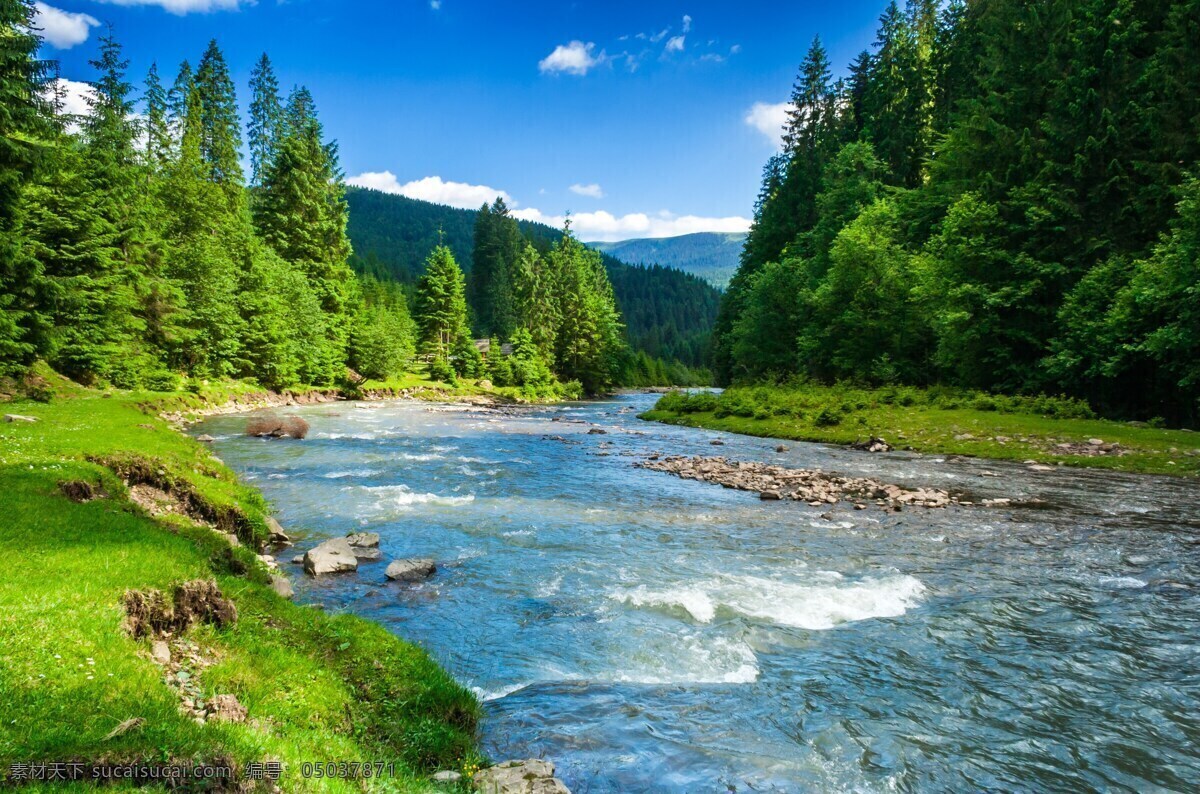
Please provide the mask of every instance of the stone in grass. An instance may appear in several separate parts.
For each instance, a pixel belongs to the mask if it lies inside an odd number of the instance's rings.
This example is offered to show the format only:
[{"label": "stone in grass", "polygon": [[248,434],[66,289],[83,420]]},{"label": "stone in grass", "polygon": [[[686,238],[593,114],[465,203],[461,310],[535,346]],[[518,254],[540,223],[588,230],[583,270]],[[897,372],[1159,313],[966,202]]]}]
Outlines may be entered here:
[{"label": "stone in grass", "polygon": [[16,414],[5,414],[4,420],[9,423],[23,422],[24,423],[33,423],[39,421],[36,417],[34,417]]},{"label": "stone in grass", "polygon": [[507,761],[492,767],[481,770],[475,774],[473,781],[476,790],[484,794],[570,794],[569,789],[554,776],[554,764],[548,761],[535,759],[520,761]]},{"label": "stone in grass", "polygon": [[424,558],[395,560],[389,563],[385,573],[388,579],[398,581],[421,581],[429,578],[437,571],[435,560]]},{"label": "stone in grass", "polygon": [[303,563],[306,573],[313,576],[336,573],[357,571],[358,562],[353,550],[345,538],[334,538],[324,542],[305,553]]},{"label": "stone in grass", "polygon": [[444,784],[449,785],[458,783],[462,780],[462,776],[460,772],[449,770],[445,770],[435,773],[432,777],[434,784]]},{"label": "stone in grass", "polygon": [[271,575],[270,586],[277,594],[286,599],[291,599],[294,595],[294,590],[290,582],[286,577],[279,575]]}]

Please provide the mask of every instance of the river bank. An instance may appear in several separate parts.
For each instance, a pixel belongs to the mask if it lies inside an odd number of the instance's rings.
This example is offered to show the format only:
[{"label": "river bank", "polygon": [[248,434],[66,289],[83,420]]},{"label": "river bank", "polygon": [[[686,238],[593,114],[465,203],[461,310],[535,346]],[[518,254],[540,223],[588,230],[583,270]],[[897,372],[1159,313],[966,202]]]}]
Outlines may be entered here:
[{"label": "river bank", "polygon": [[1143,423],[1126,423],[1086,417],[1086,407],[1060,398],[1043,398],[1045,414],[1034,413],[1036,398],[1007,411],[997,397],[938,398],[914,389],[871,390],[806,385],[801,388],[765,387],[731,388],[721,393],[667,394],[640,417],[645,420],[775,439],[871,447],[871,439],[882,439],[887,447],[920,453],[958,455],[1039,465],[1086,467],[1140,473],[1200,476],[1200,434],[1193,431],[1156,428]]},{"label": "river bank", "polygon": [[[255,771],[282,769],[284,790],[360,791],[365,776],[382,774],[397,791],[430,791],[429,775],[439,770],[473,771],[481,761],[474,738],[480,710],[477,700],[421,650],[370,621],[347,614],[331,616],[281,597],[264,552],[272,552],[269,506],[257,490],[241,483],[204,445],[176,431],[159,413],[186,415],[250,404],[285,405],[333,399],[327,392],[270,396],[249,386],[229,384],[208,395],[87,391],[46,371],[40,375],[39,400],[6,401],[2,411],[12,419],[0,424],[0,486],[6,517],[0,536],[5,575],[0,583],[0,694],[7,715],[0,725],[0,779],[22,773],[10,764],[79,764],[72,773],[114,775],[124,764],[194,768],[202,764],[228,776],[227,786],[270,787]],[[303,773],[306,762],[379,762],[318,780]]]}]

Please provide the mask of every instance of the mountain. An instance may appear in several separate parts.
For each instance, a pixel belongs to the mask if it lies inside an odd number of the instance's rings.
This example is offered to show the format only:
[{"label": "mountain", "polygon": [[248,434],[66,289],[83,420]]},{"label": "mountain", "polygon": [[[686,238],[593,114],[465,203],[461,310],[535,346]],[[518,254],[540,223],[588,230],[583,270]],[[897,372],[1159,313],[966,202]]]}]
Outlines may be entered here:
[{"label": "mountain", "polygon": [[[351,264],[359,271],[406,284],[413,284],[423,271],[424,260],[441,239],[453,252],[469,279],[476,210],[464,210],[368,189],[350,187],[345,195],[349,206],[348,232],[354,251]],[[630,346],[655,358],[678,361],[691,367],[707,367],[711,333],[720,301],[720,292],[703,279],[676,269],[661,266],[635,267],[603,252],[602,257],[622,313]],[[561,237],[562,231],[542,224],[521,221],[521,231],[544,251]]]},{"label": "mountain", "polygon": [[656,264],[684,271],[700,277],[720,289],[724,289],[737,268],[743,245],[747,237],[746,233],[703,232],[666,238],[634,239],[616,242],[589,242],[589,246],[631,264]]}]

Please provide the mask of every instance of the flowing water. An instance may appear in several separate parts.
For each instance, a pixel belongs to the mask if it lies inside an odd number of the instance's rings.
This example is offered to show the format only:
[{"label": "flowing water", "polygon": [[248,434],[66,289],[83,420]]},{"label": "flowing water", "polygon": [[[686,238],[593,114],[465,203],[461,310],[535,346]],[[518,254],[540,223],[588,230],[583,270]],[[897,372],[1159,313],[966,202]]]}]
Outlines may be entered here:
[{"label": "flowing water", "polygon": [[[485,702],[482,743],[491,758],[548,757],[574,792],[1058,790],[1196,791],[1200,783],[1200,487],[1193,481],[1067,469],[1036,474],[1017,464],[891,453],[880,456],[797,442],[780,455],[769,440],[640,422],[635,414],[653,404],[653,395],[629,395],[599,402],[501,411],[408,403],[323,405],[294,409],[313,425],[307,441],[269,441],[243,437],[244,417],[214,417],[195,430],[217,436],[216,453],[274,502],[299,551],[354,530],[380,532],[385,558],[432,556],[441,570],[419,586],[386,583],[383,563],[365,564],[354,574],[311,580],[293,566],[298,598],[369,617],[424,647]],[[1029,506],[857,511],[784,502],[636,468],[634,462],[654,452],[724,456],[873,476],[900,484],[942,486],[981,498],[1025,499]]]}]

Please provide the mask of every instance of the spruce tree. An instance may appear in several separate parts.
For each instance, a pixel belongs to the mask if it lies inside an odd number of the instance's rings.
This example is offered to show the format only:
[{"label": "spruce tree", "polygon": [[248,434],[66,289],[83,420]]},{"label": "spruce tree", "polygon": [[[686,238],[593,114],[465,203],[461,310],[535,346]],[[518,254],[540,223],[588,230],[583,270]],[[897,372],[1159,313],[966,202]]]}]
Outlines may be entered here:
[{"label": "spruce tree", "polygon": [[20,231],[19,216],[22,196],[39,163],[46,159],[47,142],[53,131],[42,90],[47,67],[35,57],[41,41],[33,31],[34,7],[28,0],[0,0],[0,376],[13,374],[42,350],[40,338],[48,323],[42,311],[40,263],[28,254]]},{"label": "spruce tree", "polygon": [[156,63],[152,63],[145,81],[144,104],[145,109],[144,138],[146,161],[151,168],[160,171],[167,166],[172,155],[172,142],[169,121],[168,95],[161,82]]},{"label": "spruce tree", "polygon": [[242,201],[243,175],[240,162],[241,135],[235,88],[222,53],[214,38],[209,44],[198,66],[195,78],[195,88],[200,99],[200,152],[211,180],[222,187],[231,208],[239,206]]},{"label": "spruce tree", "polygon": [[447,362],[455,350],[472,341],[467,321],[467,306],[465,296],[465,279],[449,248],[440,244],[430,254],[425,263],[425,271],[418,281],[416,291],[416,318],[419,349],[438,361]]},{"label": "spruce tree", "polygon": [[267,167],[273,158],[277,146],[282,136],[284,117],[278,82],[268,56],[264,53],[251,73],[250,86],[251,93],[250,116],[247,134],[251,168],[251,185],[260,185]]}]

